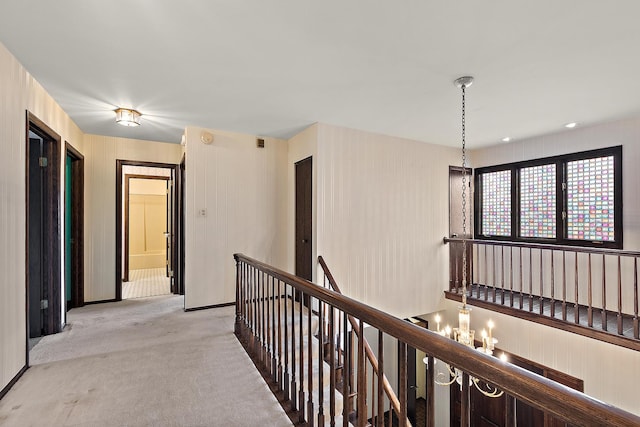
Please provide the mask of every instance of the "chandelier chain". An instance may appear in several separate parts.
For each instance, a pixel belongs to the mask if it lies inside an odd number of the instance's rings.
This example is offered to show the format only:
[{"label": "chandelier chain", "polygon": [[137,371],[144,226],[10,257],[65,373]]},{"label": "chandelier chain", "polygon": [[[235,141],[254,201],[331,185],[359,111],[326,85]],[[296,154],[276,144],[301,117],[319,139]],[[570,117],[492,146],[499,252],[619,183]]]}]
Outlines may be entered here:
[{"label": "chandelier chain", "polygon": [[[462,238],[466,240],[466,230],[467,226],[466,222],[467,186],[466,153],[466,107],[465,94],[466,85],[461,85],[462,93],[462,175]],[[463,306],[466,306],[467,282],[467,250],[466,241],[463,241],[462,248],[462,298]]]}]

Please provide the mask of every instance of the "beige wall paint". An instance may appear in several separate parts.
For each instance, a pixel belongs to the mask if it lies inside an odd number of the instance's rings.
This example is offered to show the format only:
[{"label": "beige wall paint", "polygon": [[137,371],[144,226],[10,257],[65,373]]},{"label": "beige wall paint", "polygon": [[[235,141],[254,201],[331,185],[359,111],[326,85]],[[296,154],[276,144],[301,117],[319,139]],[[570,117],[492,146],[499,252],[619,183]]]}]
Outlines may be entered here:
[{"label": "beige wall paint", "polygon": [[[287,179],[287,142],[266,137],[265,148],[256,148],[256,136],[213,130],[206,130],[214,134],[214,142],[207,146],[199,140],[204,129],[189,126],[186,130],[186,211],[185,215],[186,237],[185,308],[191,308],[235,302],[235,265],[232,254],[239,252],[281,268],[286,267],[286,253],[285,228],[287,211],[285,190]],[[200,214],[201,210],[207,210],[205,215]]]},{"label": "beige wall paint", "polygon": [[[26,328],[25,319],[25,274],[26,208],[25,204],[26,142],[26,110],[30,111],[60,136],[62,140],[61,162],[64,159],[64,142],[67,141],[82,153],[84,149],[82,132],[39,84],[0,42],[0,93],[3,101],[0,105],[0,149],[3,153],[0,157],[0,258],[0,389],[4,388],[26,363],[25,356],[26,352],[25,345]],[[64,168],[61,163],[61,183],[63,178]],[[64,209],[64,204],[61,200],[60,210]],[[61,272],[65,271],[61,259]],[[64,211],[59,218],[64,218]]]},{"label": "beige wall paint", "polygon": [[93,135],[88,134],[84,136],[85,156],[85,243],[85,301],[109,300],[115,298],[115,206],[116,160],[142,161],[175,164],[180,162],[182,151],[180,145],[176,144]]},{"label": "beige wall paint", "polygon": [[314,165],[317,169],[317,240],[318,254],[323,256],[345,294],[399,317],[406,317],[436,310],[448,281],[448,250],[441,241],[448,231],[448,166],[460,164],[459,150],[414,141],[328,125],[320,124],[318,128],[318,160]]}]

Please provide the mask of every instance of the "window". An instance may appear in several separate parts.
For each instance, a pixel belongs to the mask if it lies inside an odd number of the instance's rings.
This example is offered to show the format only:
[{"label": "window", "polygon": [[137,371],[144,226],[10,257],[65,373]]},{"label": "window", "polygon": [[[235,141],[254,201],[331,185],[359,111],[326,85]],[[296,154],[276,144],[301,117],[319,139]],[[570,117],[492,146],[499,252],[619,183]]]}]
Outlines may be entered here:
[{"label": "window", "polygon": [[517,240],[574,245],[587,245],[622,248],[622,173],[621,168],[622,146],[604,149],[477,169],[475,178],[476,238]]}]

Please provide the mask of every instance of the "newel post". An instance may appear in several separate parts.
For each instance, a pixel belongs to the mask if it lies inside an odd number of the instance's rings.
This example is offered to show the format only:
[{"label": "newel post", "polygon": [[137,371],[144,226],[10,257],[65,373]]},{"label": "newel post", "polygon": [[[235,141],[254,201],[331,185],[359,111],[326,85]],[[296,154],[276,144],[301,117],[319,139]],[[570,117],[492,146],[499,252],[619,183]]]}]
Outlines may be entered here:
[{"label": "newel post", "polygon": [[241,336],[241,314],[240,291],[240,262],[238,254],[234,254],[234,258],[236,262],[236,313],[234,328],[235,335],[239,337]]}]

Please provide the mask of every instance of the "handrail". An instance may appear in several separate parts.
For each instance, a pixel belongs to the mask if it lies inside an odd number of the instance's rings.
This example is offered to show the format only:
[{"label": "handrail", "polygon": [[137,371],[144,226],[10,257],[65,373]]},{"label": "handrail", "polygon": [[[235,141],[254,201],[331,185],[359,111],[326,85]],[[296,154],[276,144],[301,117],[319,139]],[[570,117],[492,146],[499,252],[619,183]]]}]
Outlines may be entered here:
[{"label": "handrail", "polygon": [[470,238],[463,238],[443,237],[443,243],[458,243],[469,242],[491,246],[497,246],[514,247],[538,249],[558,251],[566,251],[582,253],[601,254],[610,255],[629,256],[640,257],[640,252],[607,248],[598,248],[579,246],[560,245],[544,243],[518,242],[502,240],[476,239]]},{"label": "handrail", "polygon": [[[640,417],[593,398],[570,388],[513,365],[504,363],[496,358],[488,356],[433,332],[404,321],[389,314],[331,290],[319,286],[279,269],[241,254],[234,254],[237,263],[243,262],[288,284],[293,288],[347,313],[391,336],[425,353],[452,365],[477,378],[491,383],[506,393],[535,407],[551,413],[569,423],[588,426],[609,425],[636,427],[640,424]],[[239,301],[236,310],[237,319],[241,316]]]},{"label": "handrail", "polygon": [[[400,402],[387,379],[386,375],[383,374],[383,388],[390,402],[397,414],[401,414]],[[322,268],[325,275],[334,291],[342,295],[342,294],[332,274],[322,256],[318,256],[318,261]],[[366,339],[363,336],[363,343],[366,356],[369,361],[370,362],[375,374],[378,374],[378,361]],[[349,314],[348,319],[359,339],[359,324],[357,319],[350,315]],[[412,425],[407,418],[406,423],[407,427]]]}]

